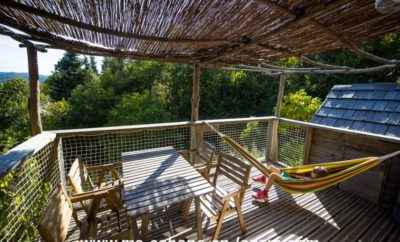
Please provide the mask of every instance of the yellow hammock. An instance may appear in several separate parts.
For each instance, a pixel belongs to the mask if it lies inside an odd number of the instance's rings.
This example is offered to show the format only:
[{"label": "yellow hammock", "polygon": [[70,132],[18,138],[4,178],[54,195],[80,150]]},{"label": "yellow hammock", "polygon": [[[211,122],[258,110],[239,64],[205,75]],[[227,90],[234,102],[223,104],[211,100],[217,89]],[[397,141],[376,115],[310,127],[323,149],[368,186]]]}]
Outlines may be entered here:
[{"label": "yellow hammock", "polygon": [[[274,179],[274,184],[278,185],[285,191],[291,193],[303,193],[319,191],[339,183],[359,174],[372,168],[378,165],[387,159],[391,158],[400,154],[400,150],[386,155],[378,157],[367,157],[356,159],[342,161],[311,164],[285,168],[281,168],[277,179]],[[272,172],[270,167],[264,165],[259,161],[249,152],[243,147],[231,138],[215,129],[211,124],[204,123],[215,132],[227,143],[261,172],[268,177]],[[317,178],[311,178],[303,179],[298,177],[311,172],[316,166],[322,166],[328,170],[328,175]],[[289,176],[281,176],[284,172]]]}]

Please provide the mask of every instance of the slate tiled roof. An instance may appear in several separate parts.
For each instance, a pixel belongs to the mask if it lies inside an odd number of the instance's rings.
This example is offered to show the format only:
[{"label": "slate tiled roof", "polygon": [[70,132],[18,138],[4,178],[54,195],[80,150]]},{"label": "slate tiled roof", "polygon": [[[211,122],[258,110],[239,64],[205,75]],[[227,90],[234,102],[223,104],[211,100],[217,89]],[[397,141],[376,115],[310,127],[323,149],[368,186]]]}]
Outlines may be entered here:
[{"label": "slate tiled roof", "polygon": [[390,136],[400,137],[400,86],[395,83],[379,83],[377,84],[364,84],[342,85],[336,85],[330,91],[320,109],[314,116],[311,122],[330,126]]}]

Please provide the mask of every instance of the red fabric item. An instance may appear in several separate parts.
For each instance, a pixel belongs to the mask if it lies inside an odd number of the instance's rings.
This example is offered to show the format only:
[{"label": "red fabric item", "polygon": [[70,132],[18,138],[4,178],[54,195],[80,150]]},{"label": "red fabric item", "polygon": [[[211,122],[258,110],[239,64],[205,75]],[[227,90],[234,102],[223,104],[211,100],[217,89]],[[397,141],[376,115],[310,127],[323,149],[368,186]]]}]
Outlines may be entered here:
[{"label": "red fabric item", "polygon": [[260,175],[252,178],[254,182],[265,184],[267,183],[267,177],[264,175]]},{"label": "red fabric item", "polygon": [[263,189],[258,191],[253,194],[253,198],[254,198],[256,202],[263,203],[264,203],[268,202],[268,190]]}]

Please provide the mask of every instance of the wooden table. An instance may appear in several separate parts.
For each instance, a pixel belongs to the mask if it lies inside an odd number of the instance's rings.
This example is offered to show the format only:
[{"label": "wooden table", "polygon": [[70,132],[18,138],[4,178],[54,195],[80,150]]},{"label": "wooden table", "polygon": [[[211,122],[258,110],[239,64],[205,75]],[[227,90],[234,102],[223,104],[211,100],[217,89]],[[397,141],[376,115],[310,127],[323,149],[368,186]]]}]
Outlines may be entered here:
[{"label": "wooden table", "polygon": [[143,216],[142,225],[142,233],[146,233],[148,224],[149,214],[156,209],[162,208],[194,198],[195,202],[196,216],[196,223],[198,239],[202,240],[202,229],[200,205],[199,196],[212,192],[214,189],[208,181],[201,176],[199,172],[195,170],[191,164],[187,161],[172,147],[163,147],[161,148],[149,149],[122,153],[122,173],[124,186],[123,193],[123,201],[131,221],[133,231],[137,236],[138,230],[136,220],[139,216]]}]

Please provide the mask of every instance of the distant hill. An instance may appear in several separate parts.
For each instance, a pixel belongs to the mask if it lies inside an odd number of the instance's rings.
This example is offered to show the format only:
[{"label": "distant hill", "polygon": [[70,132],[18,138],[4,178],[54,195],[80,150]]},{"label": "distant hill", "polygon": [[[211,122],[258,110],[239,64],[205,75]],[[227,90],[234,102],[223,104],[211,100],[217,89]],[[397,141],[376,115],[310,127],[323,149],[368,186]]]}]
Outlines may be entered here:
[{"label": "distant hill", "polygon": [[[7,81],[11,79],[15,79],[18,78],[27,80],[29,79],[28,74],[28,73],[9,72],[0,72],[0,83],[3,82]],[[49,76],[45,75],[39,75],[39,80],[40,82],[44,82],[47,78]]]}]

